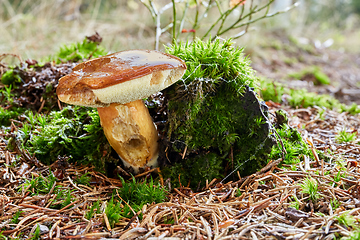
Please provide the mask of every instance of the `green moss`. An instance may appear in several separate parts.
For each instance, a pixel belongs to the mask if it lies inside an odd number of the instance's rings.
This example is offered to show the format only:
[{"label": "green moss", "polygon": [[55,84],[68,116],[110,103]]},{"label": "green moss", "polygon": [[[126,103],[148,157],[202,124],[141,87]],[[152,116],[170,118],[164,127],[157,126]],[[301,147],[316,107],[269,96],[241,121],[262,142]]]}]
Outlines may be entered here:
[{"label": "green moss", "polygon": [[[342,237],[341,240],[359,240],[360,238],[360,229],[358,228],[356,228],[356,230],[351,231],[349,236],[345,237]],[[355,3],[355,0],[354,1]]]},{"label": "green moss", "polygon": [[[166,198],[167,193],[163,187],[158,182],[154,182],[152,178],[148,183],[146,180],[142,181],[137,181],[133,176],[130,181],[126,181],[121,177],[122,184],[122,188],[119,188],[118,191],[119,194],[123,200],[131,205],[136,212],[142,209],[143,205],[149,203],[158,203],[163,202]],[[125,216],[127,217],[133,217],[132,216]]]},{"label": "green moss", "polygon": [[360,113],[360,110],[359,105],[358,105],[355,103],[351,104],[353,105],[349,105],[341,104],[340,109],[341,112],[348,112],[353,115],[358,114],[356,113]]},{"label": "green moss", "polygon": [[21,82],[21,80],[20,76],[16,73],[15,74],[13,69],[10,69],[4,73],[3,74],[1,78],[1,83],[5,85],[10,85],[16,82]]},{"label": "green moss", "polygon": [[329,95],[325,94],[318,94],[314,92],[310,92],[305,89],[291,89],[286,87],[282,84],[262,77],[260,84],[260,91],[262,98],[266,101],[270,100],[278,103],[282,103],[282,96],[287,95],[286,99],[289,105],[293,107],[310,107],[317,106],[337,110],[341,112],[348,112],[352,114],[360,113],[360,109],[358,105],[354,103],[349,106],[341,103],[335,98]]},{"label": "green moss", "polygon": [[105,213],[108,219],[110,226],[113,228],[118,221],[119,221],[122,216],[121,214],[123,209],[123,207],[120,201],[115,201],[113,196],[107,204],[105,209]]},{"label": "green moss", "polygon": [[338,109],[340,108],[341,104],[338,100],[326,94],[318,94],[314,92],[309,92],[305,89],[299,89],[301,90],[294,89],[290,89],[290,98],[288,99],[290,106],[294,107],[299,106],[306,108],[309,107],[317,106],[324,107],[330,109]]},{"label": "green moss", "polygon": [[345,143],[354,142],[352,141],[356,140],[357,134],[357,132],[347,132],[346,129],[342,129],[344,130],[339,131],[335,137],[336,141],[337,142],[341,144],[341,143]]},{"label": "green moss", "polygon": [[284,63],[285,63],[290,66],[291,66],[299,62],[297,58],[293,57],[287,57],[289,58],[285,58],[283,59]]},{"label": "green moss", "polygon": [[[146,180],[142,182],[138,181],[137,182],[134,177],[128,182],[121,178],[122,183],[122,187],[116,190],[112,196],[106,207],[105,212],[108,218],[109,222],[112,227],[118,222],[120,218],[130,218],[134,216],[134,212],[137,213],[142,209],[145,204],[152,203],[159,203],[164,201],[167,194],[164,188],[158,183],[153,181],[152,178],[148,183]],[[122,198],[120,200],[115,196],[119,196]],[[141,215],[138,217],[141,218]],[[126,203],[122,202],[125,201]]]},{"label": "green moss", "polygon": [[12,218],[11,221],[12,224],[18,224],[20,222],[19,218],[23,215],[24,211],[19,210],[14,213]]},{"label": "green moss", "polygon": [[168,52],[181,58],[186,62],[188,69],[184,76],[184,80],[163,92],[168,100],[168,121],[167,136],[171,143],[171,151],[181,153],[185,152],[183,163],[178,163],[174,169],[184,170],[170,175],[177,180],[180,172],[182,184],[187,185],[190,179],[190,187],[204,186],[206,179],[218,178],[233,170],[238,170],[243,174],[249,174],[261,167],[267,161],[259,156],[264,156],[265,152],[269,151],[273,143],[267,121],[267,107],[259,100],[254,92],[249,86],[258,86],[258,79],[250,65],[250,61],[244,56],[242,48],[233,47],[230,39],[223,42],[219,40],[204,42],[197,40],[191,43],[176,44],[166,49]]},{"label": "green moss", "polygon": [[240,93],[244,86],[247,85],[254,88],[258,82],[258,78],[255,76],[254,71],[250,66],[250,60],[244,56],[243,48],[233,46],[233,43],[231,39],[223,41],[219,40],[203,42],[199,39],[197,39],[193,42],[181,43],[176,43],[166,48],[167,52],[182,59],[186,62],[188,69],[183,78],[186,84],[190,84],[195,85],[193,81],[203,79],[201,83],[205,89],[223,81],[228,81],[229,84]]},{"label": "green moss", "polygon": [[[28,120],[34,127],[32,131],[30,140],[26,142],[24,146],[42,162],[46,164],[50,164],[56,161],[58,156],[62,156],[66,155],[71,157],[71,162],[75,162],[87,164],[89,163],[95,165],[100,170],[104,170],[105,158],[108,158],[110,151],[108,146],[100,124],[100,120],[96,110],[79,107],[73,107],[69,106],[60,111],[53,111],[48,116],[42,115],[34,115],[30,113],[26,116]],[[105,151],[105,156],[102,155]]]},{"label": "green moss", "polygon": [[95,202],[94,202],[90,208],[88,205],[88,210],[85,214],[85,218],[88,220],[89,220],[96,214],[100,214],[101,212],[100,200],[99,200]]},{"label": "green moss", "polygon": [[194,189],[197,189],[205,185],[206,181],[211,182],[214,178],[218,179],[222,179],[224,177],[223,172],[225,165],[224,157],[212,152],[207,153],[209,154],[205,154],[189,157],[182,161],[184,162],[175,163],[174,165],[167,167],[162,170],[162,175],[167,178],[170,178],[171,180],[172,187],[189,186]]},{"label": "green moss", "polygon": [[13,92],[13,88],[12,85],[7,86],[9,87],[5,86],[0,89],[0,103],[7,105],[11,105],[14,101],[15,96]]},{"label": "green moss", "polygon": [[4,108],[0,106],[0,126],[10,126],[11,122],[11,119],[18,119],[18,117],[26,110],[22,108],[17,108],[5,109]]},{"label": "green moss", "polygon": [[73,43],[66,45],[62,46],[58,52],[53,56],[51,56],[45,60],[48,61],[54,61],[58,64],[64,62],[78,62],[82,60],[87,59],[99,57],[107,54],[107,52],[105,48],[101,46],[100,46],[98,42],[89,41],[88,39],[85,39],[81,42]]},{"label": "green moss", "polygon": [[302,71],[290,74],[289,75],[290,77],[301,80],[308,80],[313,81],[315,85],[322,85],[320,84],[327,85],[331,83],[330,79],[319,67],[315,66],[313,67],[307,68],[302,70]]},{"label": "green moss", "polygon": [[[306,143],[305,143],[300,134],[296,129],[290,128],[287,124],[283,124],[277,131],[282,140],[284,147],[286,151],[285,158],[282,163],[287,164],[292,164],[300,162],[300,156],[304,155],[311,156],[311,151]],[[269,156],[269,159],[275,160],[283,157],[283,149],[279,146],[273,146],[272,150]]]},{"label": "green moss", "polygon": [[275,39],[271,41],[269,45],[269,47],[270,47],[276,50],[281,50],[283,45],[281,41]]},{"label": "green moss", "polygon": [[315,203],[320,197],[318,186],[318,183],[315,179],[311,178],[307,178],[303,180],[301,185],[301,192],[307,195],[311,201]]},{"label": "green moss", "polygon": [[261,78],[260,81],[260,90],[261,96],[265,101],[269,101],[270,100],[274,102],[281,103],[282,101],[282,97],[286,90],[284,86],[280,83],[276,82],[266,78]]},{"label": "green moss", "polygon": [[[28,189],[26,190],[34,195],[44,194],[48,194],[57,180],[55,176],[54,176],[52,172],[50,172],[50,173],[47,177],[43,177],[41,174],[40,176],[35,178],[33,177],[31,180],[25,179],[25,184],[21,185],[21,189]],[[58,186],[55,186],[53,190],[55,192],[59,191],[58,190]]]}]

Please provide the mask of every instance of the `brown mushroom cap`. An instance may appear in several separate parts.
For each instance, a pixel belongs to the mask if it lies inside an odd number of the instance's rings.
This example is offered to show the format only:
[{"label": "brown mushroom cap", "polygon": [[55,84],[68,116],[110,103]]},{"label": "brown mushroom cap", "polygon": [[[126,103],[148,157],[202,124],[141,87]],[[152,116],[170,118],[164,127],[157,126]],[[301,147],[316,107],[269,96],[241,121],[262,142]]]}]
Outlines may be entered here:
[{"label": "brown mushroom cap", "polygon": [[184,61],[174,56],[157,51],[149,50],[131,50],[119,52],[78,64],[73,70],[73,72],[61,78],[58,85],[57,90],[58,98],[62,101],[70,104],[94,107],[102,107],[107,106],[111,103],[126,103],[145,98],[153,94],[162,90],[177,81],[183,75],[186,70],[186,65]]}]

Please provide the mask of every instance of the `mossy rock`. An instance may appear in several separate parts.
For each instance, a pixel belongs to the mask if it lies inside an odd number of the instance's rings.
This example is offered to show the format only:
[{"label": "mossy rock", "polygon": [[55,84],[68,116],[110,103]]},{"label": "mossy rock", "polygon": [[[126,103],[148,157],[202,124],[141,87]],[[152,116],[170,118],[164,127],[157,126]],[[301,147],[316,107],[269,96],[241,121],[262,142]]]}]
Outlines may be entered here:
[{"label": "mossy rock", "polygon": [[221,178],[230,173],[238,171],[243,175],[251,174],[265,165],[267,161],[266,155],[270,152],[275,142],[271,134],[267,106],[259,99],[252,86],[257,86],[258,80],[250,66],[250,61],[243,54],[243,49],[232,46],[231,41],[220,42],[220,40],[205,43],[198,40],[190,44],[175,44],[168,52],[181,58],[188,64],[188,70],[183,81],[164,91],[164,95],[167,100],[167,107],[166,118],[167,124],[163,132],[163,138],[167,148],[166,155],[169,160],[176,163],[172,169],[163,169],[164,178],[170,178],[175,186],[179,186],[179,174],[181,184],[187,186],[189,183],[191,188],[197,188],[205,186],[206,178],[209,182],[214,178]]}]

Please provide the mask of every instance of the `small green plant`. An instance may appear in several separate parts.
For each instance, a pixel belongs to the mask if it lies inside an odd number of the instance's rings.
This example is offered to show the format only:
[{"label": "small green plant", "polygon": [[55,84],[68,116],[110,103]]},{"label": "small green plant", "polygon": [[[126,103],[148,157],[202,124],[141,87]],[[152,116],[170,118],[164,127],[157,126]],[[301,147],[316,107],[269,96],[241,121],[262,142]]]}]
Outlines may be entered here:
[{"label": "small green plant", "polygon": [[37,223],[37,226],[33,234],[29,239],[30,240],[40,240],[41,238],[41,234],[40,227]]},{"label": "small green plant", "polygon": [[98,201],[94,202],[90,208],[85,214],[85,218],[89,220],[96,214],[94,213],[98,214],[101,213],[100,204],[101,203],[99,199]]},{"label": "small green plant", "polygon": [[238,188],[235,195],[236,197],[240,197],[242,194],[241,190]]},{"label": "small green plant", "polygon": [[26,122],[25,121],[22,125],[21,130],[20,128],[19,132],[22,142],[22,144],[27,140],[29,139],[31,134],[32,126]]},{"label": "small green plant", "polygon": [[89,175],[89,172],[88,172],[84,174],[82,174],[79,178],[79,175],[76,179],[75,177],[75,182],[78,184],[80,184],[88,186],[90,185],[90,182],[92,177],[87,175]]},{"label": "small green plant", "polygon": [[19,210],[13,215],[13,216],[11,220],[11,223],[16,224],[20,223],[19,222],[19,218],[23,213],[23,211]]},{"label": "small green plant", "polygon": [[354,103],[353,104],[349,106],[344,104],[341,104],[340,108],[342,112],[348,112],[353,115],[358,114],[356,113],[360,113],[360,109],[358,104]]},{"label": "small green plant", "polygon": [[5,85],[10,87],[11,90],[11,85],[17,82],[21,82],[21,78],[18,73],[14,72],[14,69],[8,69],[1,77],[1,83]]},{"label": "small green plant", "polygon": [[360,229],[358,229],[356,230],[351,232],[350,235],[351,236],[346,237],[342,237],[341,240],[359,240],[360,238]]},{"label": "small green plant", "polygon": [[295,208],[295,209],[299,210],[300,208],[300,203],[298,199],[295,195],[291,196],[290,199],[294,200],[290,202],[289,203],[289,207]]},{"label": "small green plant", "polygon": [[31,111],[28,111],[24,116],[30,124],[31,126],[35,126],[38,125],[38,118],[37,116],[38,114]]},{"label": "small green plant", "polygon": [[331,198],[330,203],[332,209],[335,210],[340,207],[341,204],[338,199],[334,198],[336,199],[332,199]]},{"label": "small green plant", "polygon": [[281,103],[282,102],[282,98],[285,92],[285,87],[280,83],[278,83],[273,80],[268,79],[264,78],[260,78],[260,90],[261,96],[264,100],[268,101],[270,100],[277,103]]},{"label": "small green plant", "polygon": [[336,166],[339,170],[346,171],[347,162],[346,160],[341,158],[338,158],[335,160]]},{"label": "small green plant", "polygon": [[334,180],[335,182],[339,182],[341,180],[342,174],[341,176],[341,171],[340,169],[334,177]]},{"label": "small green plant", "polygon": [[51,204],[51,208],[60,209],[64,207],[69,205],[70,203],[74,201],[75,197],[71,195],[72,191],[67,189],[57,189],[59,190],[55,191],[56,197],[55,199],[56,203]]},{"label": "small green plant", "polygon": [[[124,201],[131,205],[135,212],[141,210],[144,204],[151,203],[158,203],[163,202],[166,198],[167,193],[163,187],[159,183],[155,183],[151,177],[149,182],[146,181],[142,182],[137,182],[133,176],[131,180],[127,182],[121,177],[122,187],[118,191],[119,194]],[[124,217],[132,217],[133,214],[131,210],[126,213],[124,212],[122,213]]]},{"label": "small green plant", "polygon": [[319,198],[320,196],[318,190],[318,184],[316,180],[312,178],[308,178],[304,179],[301,185],[301,192],[308,195],[310,200],[313,202],[316,202]]},{"label": "small green plant", "polygon": [[[300,161],[300,156],[304,155],[311,156],[311,151],[307,144],[305,143],[297,129],[291,128],[285,124],[280,128],[276,130],[278,134],[282,140],[284,147],[286,151],[285,157],[283,160],[283,164],[290,164],[296,168],[295,164]],[[279,146],[273,146],[269,158],[275,160],[282,157],[283,149]]]},{"label": "small green plant", "polygon": [[320,120],[325,120],[325,117],[324,117],[326,110],[325,108],[320,107],[319,106],[317,115]]},{"label": "small green plant", "polygon": [[163,223],[165,224],[169,224],[174,225],[175,220],[174,219],[174,218],[169,216],[165,216],[163,219]]},{"label": "small green plant", "polygon": [[346,177],[346,173],[347,171],[346,167],[347,161],[343,159],[339,158],[335,160],[336,165],[337,173],[334,177],[334,180],[337,184],[341,179],[342,178]]},{"label": "small green plant", "polygon": [[[20,189],[28,189],[28,191],[34,195],[42,194],[46,194],[49,193],[53,186],[56,182],[56,178],[51,171],[50,174],[49,173],[48,177],[44,177],[41,175],[35,178],[34,177],[30,180],[26,179],[25,182]],[[54,190],[55,192],[58,187],[59,186],[55,186]]]},{"label": "small green plant", "polygon": [[4,103],[8,105],[11,105],[14,101],[14,94],[12,92],[12,85],[8,85],[10,86],[5,86],[1,89],[0,90],[0,100],[1,100],[0,102]]},{"label": "small green plant", "polygon": [[303,89],[297,90],[299,89],[290,89],[289,92],[290,98],[288,99],[290,106],[294,107],[299,106],[304,107],[304,108],[316,106],[323,107],[331,109],[339,109],[341,105],[339,101],[329,95],[323,94],[318,94],[314,92],[308,92],[307,90]]},{"label": "small green plant", "polygon": [[339,225],[342,225],[346,227],[354,227],[356,226],[355,221],[356,223],[356,218],[355,220],[354,216],[350,215],[348,211],[347,211],[345,212],[344,212],[340,215],[339,216],[335,216],[335,219],[338,221]]},{"label": "small green plant", "polygon": [[295,201],[293,201],[289,203],[290,205],[289,206],[298,210],[299,210],[300,206],[299,202],[296,198]]},{"label": "small green plant", "polygon": [[357,132],[355,132],[351,133],[346,131],[346,129],[344,129],[340,131],[339,132],[336,136],[336,138],[335,136],[337,142],[340,143],[345,143],[354,142],[352,141],[356,140]]},{"label": "small green plant", "polygon": [[296,164],[292,164],[290,168],[292,171],[297,171],[297,165]]},{"label": "small green plant", "polygon": [[58,64],[64,62],[78,62],[82,60],[86,60],[95,57],[99,57],[107,54],[107,52],[104,47],[100,46],[98,42],[91,41],[87,39],[84,39],[83,41],[62,46],[58,52],[53,56],[46,60],[47,61],[54,61]]},{"label": "small green plant", "polygon": [[108,203],[107,204],[105,209],[105,213],[109,221],[111,227],[114,227],[117,222],[119,221],[122,216],[123,207],[120,201],[117,201],[112,197]]},{"label": "small green plant", "polygon": [[38,125],[42,128],[46,127],[48,124],[48,117],[46,115],[40,114],[36,114],[37,121]]},{"label": "small green plant", "polygon": [[329,78],[319,67],[315,66],[313,67],[304,69],[304,70],[295,73],[289,74],[289,76],[296,79],[303,80],[308,79],[314,82],[315,85],[321,85],[319,84],[327,85],[331,82]]},{"label": "small green plant", "polygon": [[4,236],[2,232],[0,232],[0,240],[8,240],[8,237]]},{"label": "small green plant", "polygon": [[349,106],[340,103],[337,99],[326,94],[319,94],[312,92],[310,92],[305,89],[291,89],[286,87],[282,84],[271,80],[270,79],[262,78],[260,82],[260,91],[262,98],[266,101],[270,100],[278,103],[282,103],[282,98],[285,94],[287,96],[287,100],[290,106],[295,107],[312,107],[317,106],[322,108],[335,109],[341,112],[348,112],[354,115],[360,112],[359,106],[355,103]]},{"label": "small green plant", "polygon": [[16,120],[25,110],[26,109],[20,108],[16,108],[6,109],[0,106],[0,126],[9,126],[11,123],[11,119],[15,119]]}]

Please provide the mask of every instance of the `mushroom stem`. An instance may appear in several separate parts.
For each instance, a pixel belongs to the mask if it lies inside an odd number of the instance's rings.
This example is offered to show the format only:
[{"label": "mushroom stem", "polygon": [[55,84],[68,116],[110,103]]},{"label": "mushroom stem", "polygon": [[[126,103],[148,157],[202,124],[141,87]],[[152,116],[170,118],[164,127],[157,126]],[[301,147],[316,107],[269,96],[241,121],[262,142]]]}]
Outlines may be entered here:
[{"label": "mushroom stem", "polygon": [[118,154],[126,167],[131,166],[135,172],[138,172],[140,167],[151,166],[156,166],[159,148],[158,145],[158,133],[146,106],[144,104],[142,100],[137,100],[126,104],[113,103],[106,107],[98,107],[98,112],[104,132],[110,144]]}]

